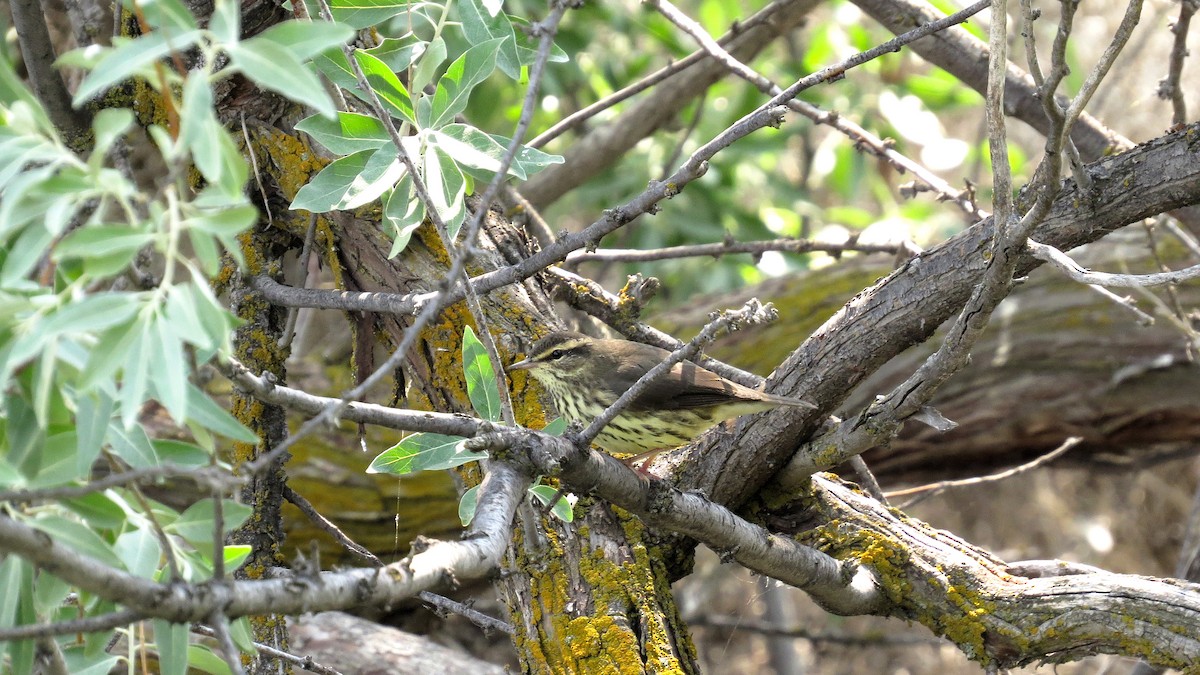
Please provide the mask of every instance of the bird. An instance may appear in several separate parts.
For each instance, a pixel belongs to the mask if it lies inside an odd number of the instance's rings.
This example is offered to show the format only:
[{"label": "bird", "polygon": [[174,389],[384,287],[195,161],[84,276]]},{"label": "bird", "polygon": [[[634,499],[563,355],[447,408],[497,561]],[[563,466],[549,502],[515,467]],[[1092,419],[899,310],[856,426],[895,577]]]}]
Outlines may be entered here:
[{"label": "bird", "polygon": [[[634,454],[622,461],[631,466],[640,459],[643,467],[654,455],[690,442],[715,425],[729,419],[782,406],[816,409],[815,405],[803,400],[770,394],[738,384],[690,361],[674,364],[669,372],[657,378],[596,436],[594,443],[610,453]],[[526,370],[550,395],[559,414],[569,421],[586,425],[601,414],[648,371],[668,358],[671,352],[658,347],[621,339],[596,339],[577,332],[552,332],[534,344],[526,358],[509,365],[508,371]]]}]

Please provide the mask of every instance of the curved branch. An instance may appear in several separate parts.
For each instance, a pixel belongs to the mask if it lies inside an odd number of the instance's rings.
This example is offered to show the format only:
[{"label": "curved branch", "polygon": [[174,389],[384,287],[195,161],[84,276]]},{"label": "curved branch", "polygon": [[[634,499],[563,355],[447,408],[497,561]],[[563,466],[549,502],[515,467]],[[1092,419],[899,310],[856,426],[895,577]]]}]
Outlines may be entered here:
[{"label": "curved branch", "polygon": [[902,516],[846,485],[821,474],[813,477],[811,494],[800,503],[769,515],[766,520],[790,524],[811,519],[814,510],[821,522],[802,535],[836,557],[865,560],[878,573],[900,616],[921,622],[935,632],[954,641],[971,659],[1006,669],[1045,659],[1068,660],[1098,653],[1144,657],[1158,665],[1184,667],[1200,661],[1200,585],[1096,570],[1078,574],[1026,578],[989,554],[947,533]]},{"label": "curved branch", "polygon": [[161,618],[179,623],[208,621],[216,611],[230,618],[250,615],[303,613],[320,610],[361,608],[365,606],[386,607],[450,581],[483,577],[494,569],[509,542],[511,521],[529,481],[504,463],[496,462],[481,486],[475,521],[461,542],[435,542],[406,559],[382,568],[367,568],[267,580],[225,581],[199,585],[179,583],[163,584],[118,570],[61,544],[48,535],[6,515],[0,515],[0,550],[18,555],[66,581],[99,596],[121,604],[145,617]]},{"label": "curved branch", "polygon": [[[718,502],[738,506],[757,491],[792,454],[796,457],[780,478],[792,486],[809,474],[835,466],[858,451],[835,437],[818,438],[796,454],[797,439],[809,438],[819,422],[848,396],[856,384],[902,351],[927,339],[941,323],[960,310],[978,281],[989,259],[993,228],[990,218],[912,259],[875,286],[859,294],[835,314],[777,369],[771,391],[818,403],[823,414],[774,411],[744,419],[733,433],[719,439],[712,434],[693,447],[698,463],[684,467],[679,485],[703,490]],[[1131,222],[1200,201],[1200,151],[1192,140],[1200,131],[1200,122],[1124,153],[1087,166],[1094,190],[1080,190],[1071,180],[1064,183],[1043,224],[1032,234],[1039,241],[1067,250],[1095,240]],[[1024,253],[1014,274],[1021,277],[1042,262]]]}]

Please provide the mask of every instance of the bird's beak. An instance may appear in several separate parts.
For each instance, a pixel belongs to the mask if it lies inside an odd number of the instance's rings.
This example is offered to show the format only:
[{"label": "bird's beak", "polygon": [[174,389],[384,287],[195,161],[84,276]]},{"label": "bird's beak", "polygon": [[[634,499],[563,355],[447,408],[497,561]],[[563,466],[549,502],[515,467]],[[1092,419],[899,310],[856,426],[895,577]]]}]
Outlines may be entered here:
[{"label": "bird's beak", "polygon": [[509,365],[506,370],[510,372],[517,370],[524,370],[531,369],[536,364],[528,358]]}]

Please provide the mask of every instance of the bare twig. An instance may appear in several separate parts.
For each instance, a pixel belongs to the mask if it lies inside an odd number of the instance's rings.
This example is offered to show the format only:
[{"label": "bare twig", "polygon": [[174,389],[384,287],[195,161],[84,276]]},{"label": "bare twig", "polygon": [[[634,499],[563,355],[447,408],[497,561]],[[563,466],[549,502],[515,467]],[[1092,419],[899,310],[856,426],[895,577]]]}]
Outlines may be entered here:
[{"label": "bare twig", "polygon": [[[314,673],[318,675],[342,675],[339,670],[317,663],[310,657],[301,657],[255,641],[255,649],[262,654],[296,666],[307,672]],[[205,625],[192,625],[192,632],[216,638],[216,631]]]},{"label": "bare twig", "polygon": [[[548,267],[546,271],[552,279],[566,281],[562,286],[569,293],[568,302],[600,319],[630,339],[670,350],[678,349],[685,343],[644,323],[638,323],[631,326],[616,320],[621,313],[621,298],[610,293],[598,283],[590,279],[557,267]],[[723,376],[747,387],[756,388],[763,384],[764,378],[709,357],[695,359],[696,363]],[[588,296],[584,298],[580,287],[587,289]]]},{"label": "bare twig", "polygon": [[[663,67],[638,81],[623,88],[567,116],[531,140],[528,145],[534,148],[540,148],[572,128],[578,127],[592,117],[638,94],[704,60],[710,56],[703,50],[698,50],[675,62]],[[768,26],[774,21],[783,2],[773,2],[769,5],[744,21],[738,21],[736,28],[719,39],[718,44],[727,44],[739,35]]]},{"label": "bare twig", "polygon": [[882,503],[887,504],[887,498],[874,474],[860,455],[856,455],[848,460],[857,475],[860,484],[866,491],[870,495]]},{"label": "bare twig", "polygon": [[230,630],[228,618],[219,610],[214,610],[209,621],[212,636],[217,640],[222,656],[234,675],[246,675],[241,663],[240,652],[234,642]]},{"label": "bare twig", "polygon": [[681,347],[675,350],[662,362],[650,369],[577,436],[577,442],[583,446],[591,443],[603,428],[614,420],[634,399],[642,394],[655,380],[669,372],[673,366],[696,355],[705,344],[713,340],[721,330],[742,324],[754,324],[773,320],[776,313],[770,305],[763,306],[757,299],[752,299],[741,309],[724,311],[703,327],[697,335]]},{"label": "bare twig", "polygon": [[1135,275],[1131,274],[1116,274],[1090,271],[1077,263],[1066,254],[1051,246],[1039,243],[1031,239],[1026,243],[1033,256],[1049,263],[1073,280],[1081,283],[1107,287],[1131,288],[1173,284],[1200,278],[1200,264],[1176,271]]},{"label": "bare twig", "polygon": [[567,256],[565,263],[571,265],[587,262],[644,262],[689,257],[709,256],[716,257],[732,254],[751,254],[758,255],[770,251],[797,253],[824,252],[836,257],[846,252],[877,253],[888,253],[893,254],[906,248],[901,244],[862,244],[854,237],[840,243],[801,239],[783,238],[775,240],[740,242],[736,241],[678,246],[655,249],[600,249],[593,251],[579,250]]},{"label": "bare twig", "polygon": [[256,614],[295,614],[324,609],[344,609],[388,605],[453,579],[479,578],[495,568],[510,539],[512,518],[528,486],[528,480],[502,462],[494,462],[479,492],[479,500],[474,523],[460,542],[435,542],[407,559],[382,569],[364,568],[322,573],[317,580],[296,576],[279,579],[233,580],[205,584],[202,592],[182,581],[161,582],[132,575],[74,550],[26,524],[0,513],[0,550],[17,555],[65,581],[107,599],[120,602],[143,615],[180,623],[209,620],[215,610],[230,618]]},{"label": "bare twig", "polygon": [[1137,307],[1132,297],[1127,296],[1121,297],[1101,286],[1087,283],[1086,287],[1134,314],[1139,324],[1145,326],[1149,326],[1154,324],[1154,317],[1144,312]]},{"label": "bare twig", "polygon": [[114,473],[91,481],[83,485],[6,491],[0,493],[0,502],[12,502],[16,503],[71,499],[84,496],[116,487],[139,484],[147,484],[166,479],[186,479],[207,487],[218,487],[225,489],[236,487],[243,483],[243,479],[222,468],[184,468],[169,463],[157,466]]},{"label": "bare twig", "polygon": [[486,631],[495,631],[509,635],[514,635],[514,628],[508,623],[474,609],[467,605],[434,593],[424,591],[417,595],[423,601],[433,606],[440,613],[453,613],[462,616]]},{"label": "bare twig", "polygon": [[1175,125],[1182,125],[1187,122],[1186,101],[1183,89],[1180,84],[1184,61],[1188,53],[1187,38],[1192,18],[1200,7],[1200,0],[1181,0],[1179,15],[1176,21],[1171,25],[1170,29],[1174,37],[1169,57],[1168,74],[1159,84],[1158,97],[1171,100],[1173,113],[1172,120]]},{"label": "bare twig", "polygon": [[[310,278],[309,270],[312,245],[316,235],[317,213],[311,213],[306,233],[298,263],[303,275],[300,288],[307,290]],[[300,307],[295,305],[289,305],[284,327],[278,343],[280,348],[287,348],[293,340]],[[270,279],[267,275],[260,275],[261,278]]]},{"label": "bare twig", "polygon": [[[845,76],[845,72],[887,53],[899,51],[901,47],[923,37],[963,22],[988,6],[990,0],[982,0],[956,13],[920,26],[874,48],[860,53],[808,76],[788,89],[794,93],[784,101],[789,108],[816,122],[832,126],[893,164],[902,171],[909,171],[940,195],[940,199],[953,202],[976,220],[986,217],[962,191],[954,190],[944,181],[917,163],[899,153],[869,132],[841,117],[794,99],[796,94],[821,82],[835,80]],[[647,4],[655,7],[666,17],[694,38],[706,52],[732,72],[768,94],[777,95],[783,90],[766,78],[739,61],[726,51],[697,23],[678,10],[667,0],[648,0]]]},{"label": "bare twig", "polygon": [[[340,419],[401,430],[430,432],[461,436],[471,436],[481,432],[491,430],[495,424],[467,416],[448,413],[408,410],[374,404],[352,401],[347,402],[339,414]],[[231,359],[228,363],[218,364],[224,375],[240,388],[262,401],[314,416],[345,399],[316,396],[302,390],[276,385],[265,378],[252,374],[240,363]]]},{"label": "bare twig", "polygon": [[331,536],[349,552],[369,564],[376,567],[384,567],[385,563],[376,556],[370,550],[355,542],[335,524],[316,510],[309,501],[289,486],[284,485],[283,497],[294,505],[314,523],[317,527]]},{"label": "bare twig", "polygon": [[1055,449],[1028,462],[1002,471],[987,475],[955,480],[947,480],[899,490],[889,491],[884,494],[889,498],[904,497],[915,494],[919,496],[897,507],[904,510],[919,502],[934,496],[948,489],[1001,481],[1026,472],[1049,463],[1082,442],[1082,437],[1069,437]]},{"label": "bare twig", "polygon": [[94,633],[103,632],[141,620],[146,615],[132,609],[122,609],[113,612],[66,621],[50,623],[41,623],[0,628],[0,642],[30,639],[47,636]]}]

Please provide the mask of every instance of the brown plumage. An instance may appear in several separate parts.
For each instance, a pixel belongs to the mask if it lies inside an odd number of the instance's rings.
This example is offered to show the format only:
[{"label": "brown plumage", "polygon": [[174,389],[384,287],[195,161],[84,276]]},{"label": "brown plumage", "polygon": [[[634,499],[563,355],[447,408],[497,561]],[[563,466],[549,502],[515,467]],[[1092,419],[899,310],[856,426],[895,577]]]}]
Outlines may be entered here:
[{"label": "brown plumage", "polygon": [[[689,361],[683,361],[656,380],[596,436],[596,444],[611,452],[646,454],[683,445],[723,420],[780,406],[816,408],[805,401],[765,393],[743,386]],[[653,367],[667,359],[670,351],[632,341],[595,339],[573,332],[555,332],[538,341],[526,359],[510,365],[509,370],[526,370],[548,390],[560,415],[573,422],[588,424]]]}]

